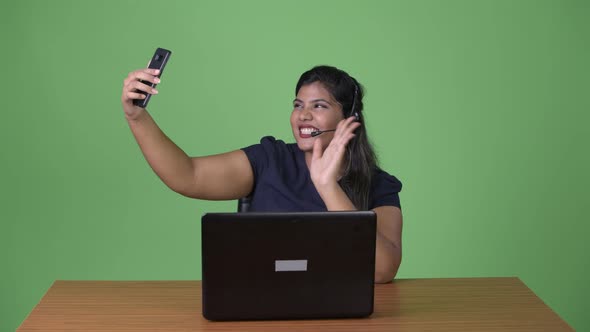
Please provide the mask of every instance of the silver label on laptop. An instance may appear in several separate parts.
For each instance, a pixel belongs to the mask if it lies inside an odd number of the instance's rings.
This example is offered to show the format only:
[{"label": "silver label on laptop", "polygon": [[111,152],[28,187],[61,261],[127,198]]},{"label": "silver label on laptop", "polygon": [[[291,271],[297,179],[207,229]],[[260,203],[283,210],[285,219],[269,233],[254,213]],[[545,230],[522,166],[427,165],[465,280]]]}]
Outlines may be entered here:
[{"label": "silver label on laptop", "polygon": [[275,260],[275,272],[300,271],[307,271],[307,260]]}]

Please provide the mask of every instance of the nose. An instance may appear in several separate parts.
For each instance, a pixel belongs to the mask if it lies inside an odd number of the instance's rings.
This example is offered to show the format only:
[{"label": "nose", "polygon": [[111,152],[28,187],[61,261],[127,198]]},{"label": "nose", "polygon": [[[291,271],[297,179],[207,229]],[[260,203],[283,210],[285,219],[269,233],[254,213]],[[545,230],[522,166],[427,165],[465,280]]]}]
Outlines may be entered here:
[{"label": "nose", "polygon": [[310,120],[313,118],[311,110],[306,107],[305,107],[301,109],[299,113],[299,118],[301,121]]}]

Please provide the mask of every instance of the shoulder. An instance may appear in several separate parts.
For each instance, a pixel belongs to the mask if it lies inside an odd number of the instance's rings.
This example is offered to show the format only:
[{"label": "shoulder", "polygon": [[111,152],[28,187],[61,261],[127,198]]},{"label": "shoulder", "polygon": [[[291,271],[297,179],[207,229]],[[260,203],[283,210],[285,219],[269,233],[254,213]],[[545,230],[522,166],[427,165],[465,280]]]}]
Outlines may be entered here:
[{"label": "shoulder", "polygon": [[395,206],[401,208],[399,193],[402,189],[402,182],[396,177],[377,167],[374,171],[371,185],[370,200],[370,209],[381,206]]},{"label": "shoulder", "polygon": [[259,154],[261,153],[273,155],[277,153],[289,151],[290,149],[290,144],[286,144],[284,141],[275,139],[275,137],[271,136],[265,136],[261,138],[259,143],[248,146],[241,149],[248,155],[254,153]]},{"label": "shoulder", "polygon": [[244,151],[256,173],[261,171],[273,165],[275,165],[289,159],[289,156],[294,154],[294,144],[288,144],[281,140],[276,139],[272,136],[266,136],[261,138],[259,143],[242,148],[241,150]]},{"label": "shoulder", "polygon": [[390,189],[391,191],[400,192],[402,188],[402,182],[396,177],[383,170],[380,168],[375,168],[373,175],[372,188],[379,187],[385,187]]}]

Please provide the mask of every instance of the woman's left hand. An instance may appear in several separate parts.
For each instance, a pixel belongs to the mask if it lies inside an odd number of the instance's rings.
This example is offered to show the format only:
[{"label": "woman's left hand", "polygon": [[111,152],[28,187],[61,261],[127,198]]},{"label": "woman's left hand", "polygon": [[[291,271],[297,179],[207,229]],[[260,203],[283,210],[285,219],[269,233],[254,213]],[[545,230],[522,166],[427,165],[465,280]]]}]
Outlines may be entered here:
[{"label": "woman's left hand", "polygon": [[350,118],[341,120],[338,124],[332,139],[327,147],[323,151],[322,142],[319,136],[314,142],[313,151],[310,167],[310,176],[317,189],[321,186],[336,184],[341,177],[344,170],[342,165],[347,145],[351,139],[355,138],[354,130],[358,128],[362,123],[355,121],[355,117],[348,117]]}]

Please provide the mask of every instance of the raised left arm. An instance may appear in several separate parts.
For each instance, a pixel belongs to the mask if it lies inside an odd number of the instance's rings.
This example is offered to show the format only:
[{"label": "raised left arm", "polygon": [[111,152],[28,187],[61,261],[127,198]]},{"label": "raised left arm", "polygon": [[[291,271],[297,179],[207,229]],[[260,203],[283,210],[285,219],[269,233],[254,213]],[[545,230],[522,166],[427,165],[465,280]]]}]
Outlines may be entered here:
[{"label": "raised left arm", "polygon": [[[355,136],[354,131],[360,124],[352,117],[339,123],[334,137],[327,148],[323,151],[320,140],[314,141],[313,153],[309,167],[313,183],[329,211],[337,211],[358,210],[338,183],[338,175],[341,169],[346,145]],[[377,216],[376,252],[375,261],[375,283],[385,283],[391,281],[396,275],[401,262],[401,248],[402,214],[400,208],[393,206],[381,206],[373,209]]]}]

